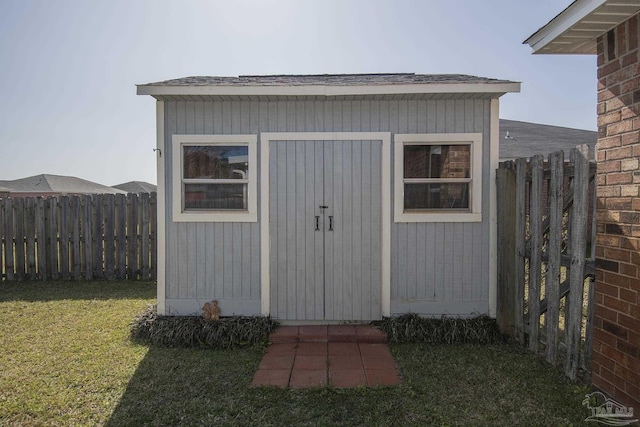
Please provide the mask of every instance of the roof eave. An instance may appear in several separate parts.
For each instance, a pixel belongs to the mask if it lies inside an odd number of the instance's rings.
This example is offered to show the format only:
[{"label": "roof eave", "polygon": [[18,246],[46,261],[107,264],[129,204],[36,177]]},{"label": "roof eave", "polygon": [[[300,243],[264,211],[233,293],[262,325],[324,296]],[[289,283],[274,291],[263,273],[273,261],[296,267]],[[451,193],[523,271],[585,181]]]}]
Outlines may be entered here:
[{"label": "roof eave", "polygon": [[531,47],[534,54],[597,54],[597,38],[625,21],[640,11],[640,4],[635,0],[576,0],[564,10],[523,42]]},{"label": "roof eave", "polygon": [[[567,53],[550,51],[541,52],[544,48],[587,16],[607,1],[605,0],[576,0],[544,26],[524,41],[523,44],[527,44],[531,47],[534,54],[539,53]],[[586,52],[572,52],[575,53],[593,53],[590,51]]]},{"label": "roof eave", "polygon": [[165,85],[137,85],[137,95],[167,96],[315,96],[385,95],[435,93],[497,93],[520,92],[520,82],[500,82],[498,83],[459,83],[392,85],[343,85],[335,86],[327,85],[253,86],[177,85],[173,86]]}]

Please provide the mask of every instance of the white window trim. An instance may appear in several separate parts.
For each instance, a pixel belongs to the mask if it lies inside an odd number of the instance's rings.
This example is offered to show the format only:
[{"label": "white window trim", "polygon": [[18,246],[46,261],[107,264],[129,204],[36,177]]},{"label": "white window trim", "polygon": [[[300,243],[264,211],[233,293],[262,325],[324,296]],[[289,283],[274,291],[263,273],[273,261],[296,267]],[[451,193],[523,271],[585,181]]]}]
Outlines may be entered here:
[{"label": "white window trim", "polygon": [[[258,175],[257,148],[257,135],[172,135],[172,182],[173,186],[172,209],[174,222],[257,222],[257,179]],[[205,210],[201,211],[183,211],[182,177],[183,171],[182,147],[186,145],[205,145],[248,146],[249,168],[247,190],[248,195],[246,211]]]},{"label": "white window trim", "polygon": [[[394,223],[406,222],[482,222],[482,133],[443,133],[441,134],[395,134],[394,139]],[[425,212],[404,212],[404,176],[403,172],[404,166],[404,146],[410,144],[438,145],[465,144],[470,145],[471,155],[471,189],[470,211],[461,212],[453,211],[440,212],[436,210]]]}]

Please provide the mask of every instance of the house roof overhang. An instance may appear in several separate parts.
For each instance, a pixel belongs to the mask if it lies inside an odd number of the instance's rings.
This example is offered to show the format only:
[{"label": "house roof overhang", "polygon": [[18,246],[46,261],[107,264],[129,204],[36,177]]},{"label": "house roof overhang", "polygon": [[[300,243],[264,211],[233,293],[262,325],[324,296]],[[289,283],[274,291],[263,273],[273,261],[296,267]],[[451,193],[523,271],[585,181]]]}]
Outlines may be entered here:
[{"label": "house roof overhang", "polygon": [[607,32],[640,11],[640,2],[636,0],[576,0],[563,11],[523,42],[531,47],[534,54],[597,54],[597,37]]},{"label": "house roof overhang", "polygon": [[270,99],[293,98],[299,99],[346,98],[388,98],[397,99],[446,98],[466,96],[477,98],[496,98],[510,92],[520,92],[520,83],[516,82],[461,75],[417,75],[403,74],[292,76],[251,76],[229,77],[191,77],[141,85],[137,86],[137,95],[150,95],[160,100],[172,100],[187,99],[195,97],[221,99]]}]

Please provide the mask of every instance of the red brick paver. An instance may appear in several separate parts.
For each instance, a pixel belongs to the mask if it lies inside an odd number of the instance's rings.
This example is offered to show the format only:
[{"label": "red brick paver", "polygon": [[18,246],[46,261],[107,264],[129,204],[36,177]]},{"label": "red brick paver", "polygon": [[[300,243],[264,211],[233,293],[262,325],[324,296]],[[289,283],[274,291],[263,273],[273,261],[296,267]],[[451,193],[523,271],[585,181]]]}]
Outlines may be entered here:
[{"label": "red brick paver", "polygon": [[318,387],[327,385],[327,369],[315,370],[298,370],[294,369],[292,372],[289,387],[297,389],[302,388],[307,388]]},{"label": "red brick paver", "polygon": [[386,335],[372,326],[366,325],[329,325],[315,326],[289,326],[281,327],[270,335],[271,343],[251,383],[251,387],[268,386],[299,388],[330,386],[341,388],[364,386],[372,387],[399,385],[401,381],[395,362],[386,342]]}]

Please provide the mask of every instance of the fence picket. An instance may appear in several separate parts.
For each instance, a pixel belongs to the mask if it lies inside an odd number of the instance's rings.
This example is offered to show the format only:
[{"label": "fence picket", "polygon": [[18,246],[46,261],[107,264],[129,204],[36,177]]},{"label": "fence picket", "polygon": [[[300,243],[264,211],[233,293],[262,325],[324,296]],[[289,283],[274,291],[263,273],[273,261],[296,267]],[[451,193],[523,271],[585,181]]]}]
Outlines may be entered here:
[{"label": "fence picket", "polygon": [[137,259],[137,221],[138,217],[137,212],[137,199],[134,194],[130,193],[127,196],[127,262],[128,270],[127,272],[129,279],[134,279],[137,275],[138,266]]},{"label": "fence picket", "polygon": [[31,197],[25,199],[25,222],[24,222],[26,262],[26,277],[33,281],[36,277],[36,250],[35,239],[36,235],[35,224],[35,199]]},{"label": "fence picket", "polygon": [[45,200],[41,197],[37,197],[35,200],[35,222],[37,261],[37,275],[41,280],[45,280],[48,278],[47,273],[47,249],[46,240],[47,242],[46,233],[46,217]]},{"label": "fence picket", "polygon": [[5,225],[4,229],[5,245],[4,259],[5,261],[5,275],[8,280],[14,280],[14,225],[13,204],[13,200],[7,197],[4,201],[4,215]]},{"label": "fence picket", "polygon": [[542,208],[543,204],[542,195],[544,170],[543,169],[543,157],[538,155],[531,158],[531,172],[532,178],[530,200],[530,245],[531,255],[529,265],[529,349],[537,353],[539,349],[540,323],[540,295],[541,285],[542,255],[542,242],[543,238],[542,227]]},{"label": "fence picket", "polygon": [[58,261],[59,257],[58,238],[58,200],[55,196],[48,199],[49,203],[48,222],[48,251],[48,265],[50,268],[50,273],[49,277],[54,280],[57,280],[59,276],[59,265]]},{"label": "fence picket", "polygon": [[497,297],[499,302],[497,315],[498,325],[503,334],[512,334],[519,321],[515,315],[514,303],[515,289],[518,285],[515,272],[516,258],[515,244],[516,240],[515,225],[515,204],[516,180],[512,162],[505,162],[496,172],[497,195],[502,202],[497,205],[497,220],[498,246],[504,250],[505,256],[498,257],[498,279],[500,284]]},{"label": "fence picket", "polygon": [[149,254],[150,250],[149,245],[149,216],[150,218],[149,209],[149,193],[143,193],[139,195],[141,209],[140,210],[141,223],[140,224],[141,230],[140,228],[141,241],[140,256],[141,264],[140,262],[141,275],[144,279],[149,277]]},{"label": "fence picket", "polygon": [[117,194],[115,198],[115,216],[116,228],[117,264],[117,277],[121,279],[126,277],[126,201],[126,196],[123,194]]},{"label": "fence picket", "polygon": [[115,220],[114,215],[115,203],[114,194],[104,194],[104,251],[105,251],[104,258],[106,277],[109,281],[115,278]]},{"label": "fence picket", "polygon": [[[516,321],[515,326],[515,338],[523,345],[525,341],[523,320],[524,312],[525,255],[525,239],[516,239],[515,247],[516,259],[515,274],[516,272],[516,281],[514,306],[515,308],[514,313]],[[526,190],[526,181],[527,163],[526,159],[517,159],[516,164],[516,196],[515,201],[516,205],[515,230],[516,236],[524,236],[526,219],[525,208],[526,200],[525,196]]]},{"label": "fence picket", "polygon": [[103,247],[103,223],[104,219],[103,212],[103,194],[97,194],[94,199],[94,206],[93,213],[94,217],[93,228],[93,239],[92,243],[93,261],[93,277],[100,279],[104,278],[103,261],[104,254]]},{"label": "fence picket", "polygon": [[569,245],[571,257],[571,265],[569,273],[570,289],[568,304],[568,315],[566,340],[567,354],[565,366],[565,374],[572,379],[576,378],[579,363],[583,297],[584,289],[584,279],[588,206],[587,200],[588,196],[589,166],[589,148],[586,144],[577,149],[572,149],[572,155],[574,162],[574,202],[572,207],[570,241]]},{"label": "fence picket", "polygon": [[60,269],[59,269],[62,279],[66,280],[70,280],[69,263],[69,219],[70,213],[68,196],[64,195],[60,197],[60,220],[59,243]]},{"label": "fence picket", "polygon": [[547,272],[545,276],[545,298],[547,302],[547,311],[545,315],[546,331],[546,349],[545,356],[548,363],[556,364],[558,341],[559,309],[560,300],[559,296],[560,278],[562,234],[563,198],[563,173],[564,153],[561,151],[550,154],[549,159],[551,173],[549,188],[549,217],[550,221],[548,245],[548,254],[549,258]]},{"label": "fence picket", "polygon": [[93,217],[92,198],[89,194],[82,197],[83,209],[82,221],[83,237],[83,254],[85,273],[85,278],[89,280],[93,279],[93,255],[92,251],[93,245],[93,227],[92,223]]},{"label": "fence picket", "polygon": [[4,203],[4,199],[0,198],[0,280],[2,280],[4,276],[3,271],[4,259],[5,251],[4,246],[5,248],[5,228],[4,226],[5,222]]},{"label": "fence picket", "polygon": [[71,241],[71,260],[72,275],[74,280],[81,280],[81,244],[80,223],[81,199],[77,196],[72,196],[71,201],[71,223],[72,227],[71,234],[72,232]]},{"label": "fence picket", "polygon": [[15,248],[15,275],[18,280],[24,280],[26,276],[25,273],[25,247],[24,212],[24,198],[18,198],[14,200],[14,210],[15,232],[14,242]]},{"label": "fence picket", "polygon": [[157,193],[154,192],[150,194],[149,238],[150,248],[150,272],[152,280],[157,280],[157,250],[155,249],[157,246]]}]

